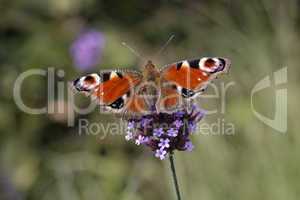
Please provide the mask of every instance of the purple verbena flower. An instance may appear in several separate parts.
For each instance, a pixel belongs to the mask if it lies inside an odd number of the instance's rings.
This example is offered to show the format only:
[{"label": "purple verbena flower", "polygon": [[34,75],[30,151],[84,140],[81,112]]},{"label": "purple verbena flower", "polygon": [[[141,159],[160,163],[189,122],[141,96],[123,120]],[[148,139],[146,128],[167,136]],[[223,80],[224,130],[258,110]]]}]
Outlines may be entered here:
[{"label": "purple verbena flower", "polygon": [[129,130],[132,130],[134,128],[135,124],[135,122],[133,121],[131,121],[129,122],[128,123],[127,129]]},{"label": "purple verbena flower", "polygon": [[199,122],[205,115],[205,111],[201,109],[195,105],[192,106],[191,118],[194,120],[191,120],[195,123]]},{"label": "purple verbena flower", "polygon": [[128,141],[132,139],[133,139],[133,133],[131,131],[127,131],[127,133],[125,137],[126,140]]},{"label": "purple verbena flower", "polygon": [[128,141],[132,139],[133,139],[133,132],[132,132],[134,128],[134,121],[129,121],[127,127],[127,129],[125,139]]},{"label": "purple verbena flower", "polygon": [[190,110],[184,109],[177,111],[173,113],[166,113],[154,112],[146,115],[140,116],[135,116],[128,120],[128,132],[126,138],[135,139],[135,143],[139,145],[143,144],[151,148],[155,152],[155,156],[161,159],[165,159],[166,155],[172,153],[176,150],[183,151],[190,151],[194,148],[190,140],[190,135],[196,130],[197,124],[203,117],[204,113],[201,109],[196,106],[192,106]]},{"label": "purple verbena flower", "polygon": [[177,121],[176,119],[173,123],[177,129],[181,128],[182,125],[183,127],[183,122],[182,121],[177,119]]},{"label": "purple verbena flower", "polygon": [[153,135],[157,137],[159,137],[163,135],[164,133],[163,128],[155,128],[153,131]]},{"label": "purple verbena flower", "polygon": [[169,145],[170,141],[167,137],[167,139],[160,139],[160,143],[159,141],[158,145],[160,148],[161,149],[169,148],[170,147],[170,143]]},{"label": "purple verbena flower", "polygon": [[139,135],[137,139],[135,140],[135,144],[138,145],[143,144],[149,141],[149,138],[145,136]]},{"label": "purple verbena flower", "polygon": [[146,118],[142,118],[141,123],[142,128],[147,128],[149,124],[152,120],[153,119]]},{"label": "purple verbena flower", "polygon": [[185,144],[185,149],[190,152],[193,150],[194,146],[191,141],[187,141]]},{"label": "purple verbena flower", "polygon": [[157,149],[155,153],[155,157],[159,158],[161,160],[165,159],[167,152],[166,150],[162,149]]},{"label": "purple verbena flower", "polygon": [[94,67],[98,64],[99,64],[101,55],[104,47],[105,41],[103,34],[101,32],[94,30],[87,30],[83,32],[82,32],[73,43],[70,49],[70,51],[75,67],[76,67],[81,70],[88,70]]},{"label": "purple verbena flower", "polygon": [[171,137],[176,137],[178,134],[178,130],[174,129],[175,128],[171,128],[167,131],[167,135]]},{"label": "purple verbena flower", "polygon": [[185,112],[183,111],[178,111],[175,113],[175,117],[182,118],[185,114]]},{"label": "purple verbena flower", "polygon": [[197,130],[197,126],[194,122],[190,122],[188,125],[188,129],[190,133],[192,133],[196,131]]}]

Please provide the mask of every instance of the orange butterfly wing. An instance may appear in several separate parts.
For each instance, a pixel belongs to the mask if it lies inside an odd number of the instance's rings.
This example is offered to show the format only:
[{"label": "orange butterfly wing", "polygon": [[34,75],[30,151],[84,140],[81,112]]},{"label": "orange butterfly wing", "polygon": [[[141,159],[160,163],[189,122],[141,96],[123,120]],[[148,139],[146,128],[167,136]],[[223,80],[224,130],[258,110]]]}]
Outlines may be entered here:
[{"label": "orange butterfly wing", "polygon": [[170,86],[166,86],[162,85],[161,94],[161,98],[159,103],[160,107],[164,106],[166,110],[182,105],[183,99],[188,99],[198,93],[204,90],[208,83],[218,75],[228,71],[230,64],[230,60],[223,58],[201,58],[203,59],[188,60],[182,61],[169,65],[162,69],[161,74],[161,78],[163,83],[168,83],[168,85],[173,82],[175,90],[170,89]]},{"label": "orange butterfly wing", "polygon": [[167,67],[163,73],[163,77],[165,80],[173,82],[184,88],[191,89],[197,89],[201,83],[202,83],[208,80],[208,74],[204,73],[200,70],[199,69],[191,68],[188,64],[188,62],[185,62],[177,64],[173,64]]},{"label": "orange butterfly wing", "polygon": [[203,58],[201,59],[190,60],[188,61],[186,60],[169,65],[162,70],[162,78],[166,80],[174,83],[178,86],[196,92],[204,86],[211,80],[215,78],[220,74],[228,71],[230,64],[230,60],[223,58]]},{"label": "orange butterfly wing", "polygon": [[[105,80],[96,87],[93,94],[91,94],[99,99],[101,104],[108,105],[112,103],[124,95],[132,90],[135,86],[141,82],[141,77],[138,76],[138,74],[130,73],[123,73],[125,74],[121,75],[114,76],[107,80]],[[112,72],[107,72],[110,73]]]},{"label": "orange butterfly wing", "polygon": [[171,112],[178,108],[182,102],[181,101],[181,95],[178,93],[177,88],[176,88],[169,84],[163,84],[161,88],[161,92],[160,97],[157,102],[156,105],[157,110],[158,110],[161,112]]},{"label": "orange butterfly wing", "polygon": [[138,72],[130,71],[106,71],[99,74],[91,74],[80,78],[75,80],[73,84],[77,91],[86,93],[86,94],[90,95],[95,99],[102,105],[104,106],[104,111],[113,112],[132,112],[136,113],[143,109],[146,109],[146,105],[142,98],[135,95],[134,89],[137,85],[141,83],[142,79],[142,75]]}]

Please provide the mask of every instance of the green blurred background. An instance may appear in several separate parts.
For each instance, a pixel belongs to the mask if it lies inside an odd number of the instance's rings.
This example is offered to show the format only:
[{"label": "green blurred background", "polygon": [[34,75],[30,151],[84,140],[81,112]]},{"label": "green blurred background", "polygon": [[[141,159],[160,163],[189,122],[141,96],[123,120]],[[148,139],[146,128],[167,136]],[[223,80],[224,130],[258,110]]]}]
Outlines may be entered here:
[{"label": "green blurred background", "polygon": [[[300,60],[300,29],[299,16],[300,2],[295,0],[280,1],[264,0],[243,1],[223,0],[187,0],[155,0],[151,1],[131,0],[124,1],[100,0],[0,0],[0,162],[0,200],[29,199],[35,200],[62,199],[109,199],[135,200],[144,199],[175,199],[168,162],[155,159],[149,150],[125,141],[124,135],[110,135],[101,140],[94,135],[78,135],[78,120],[84,117],[94,122],[108,123],[116,121],[113,115],[103,115],[96,111],[86,115],[76,115],[75,125],[70,128],[67,124],[67,114],[49,114],[33,115],[24,113],[16,106],[13,96],[13,89],[16,78],[23,72],[30,69],[46,69],[51,66],[65,71],[65,76],[55,80],[65,82],[67,92],[67,82],[85,73],[74,66],[70,53],[70,46],[83,28],[87,27],[101,32],[106,40],[99,65],[89,71],[119,67],[140,69],[144,63],[120,43],[125,42],[137,50],[144,58],[152,58],[159,67],[182,59],[206,56],[222,56],[232,59],[232,66],[229,74],[216,81],[216,85],[233,81],[235,83],[226,93],[225,113],[220,112],[220,99],[202,99],[202,108],[210,110],[218,107],[218,112],[207,116],[202,122],[211,124],[221,120],[234,125],[234,134],[195,134],[192,139],[196,149],[192,152],[177,152],[176,157],[176,165],[183,199],[228,200],[249,199],[295,200],[300,198],[300,136],[295,133],[299,128],[299,115],[298,110],[300,71],[296,67]],[[251,90],[259,80],[286,66],[288,69],[288,83],[281,88],[288,88],[288,132],[281,133],[266,125],[254,116],[250,103]],[[22,86],[22,96],[27,106],[40,107],[47,105],[47,78],[33,76],[25,80]],[[259,112],[271,118],[275,115],[275,91],[273,87],[260,92],[255,97],[254,105]],[[152,57],[173,33],[176,37],[158,57]],[[84,107],[89,100],[82,96],[76,96],[77,104]],[[49,103],[68,105],[68,99]],[[207,94],[214,92],[210,87]]]}]

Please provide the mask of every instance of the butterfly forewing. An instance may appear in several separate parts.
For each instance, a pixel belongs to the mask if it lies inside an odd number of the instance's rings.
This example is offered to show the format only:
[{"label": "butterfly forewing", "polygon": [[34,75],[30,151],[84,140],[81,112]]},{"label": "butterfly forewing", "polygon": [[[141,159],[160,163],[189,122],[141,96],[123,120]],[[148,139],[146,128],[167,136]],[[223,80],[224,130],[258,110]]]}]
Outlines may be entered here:
[{"label": "butterfly forewing", "polygon": [[135,94],[134,89],[137,85],[141,83],[142,77],[141,73],[134,71],[122,71],[110,70],[108,71],[104,71],[98,74],[92,74],[76,79],[73,83],[74,87],[80,92],[84,92],[92,96],[99,104],[104,106],[103,111],[108,112],[123,112],[127,111],[134,112],[139,112],[140,109],[144,109],[144,104],[142,99],[137,98]]},{"label": "butterfly forewing", "polygon": [[208,83],[218,75],[222,73],[227,72],[230,64],[229,60],[224,58],[213,58],[205,57],[205,58],[181,61],[168,65],[161,70],[161,97],[157,105],[159,105],[161,110],[167,111],[176,109],[180,108],[185,105],[187,101],[194,97],[205,89]]},{"label": "butterfly forewing", "polygon": [[230,64],[228,59],[220,58],[202,58],[200,59],[188,60],[182,61],[169,65],[162,69],[161,73],[162,79],[172,82],[177,86],[183,91],[183,95],[189,97],[189,93],[198,92],[206,86],[210,80],[214,79],[217,75],[222,73],[227,72]]}]

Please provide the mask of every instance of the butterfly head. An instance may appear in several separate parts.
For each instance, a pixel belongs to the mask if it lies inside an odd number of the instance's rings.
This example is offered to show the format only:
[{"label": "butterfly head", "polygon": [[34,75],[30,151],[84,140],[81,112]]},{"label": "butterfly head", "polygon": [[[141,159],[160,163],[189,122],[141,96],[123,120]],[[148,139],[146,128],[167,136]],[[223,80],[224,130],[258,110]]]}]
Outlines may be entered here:
[{"label": "butterfly head", "polygon": [[223,72],[227,72],[229,68],[230,64],[229,60],[224,58],[210,57],[205,57],[200,60],[199,65],[200,69],[204,71],[205,72],[210,73]]},{"label": "butterfly head", "polygon": [[100,76],[98,74],[94,73],[79,78],[73,81],[73,85],[77,91],[82,91],[88,92],[94,89],[100,82]]},{"label": "butterfly head", "polygon": [[154,64],[153,64],[151,60],[148,60],[145,66],[145,69],[149,71],[157,69],[156,68]]},{"label": "butterfly head", "polygon": [[150,59],[149,62],[148,60],[144,68],[144,74],[143,72],[144,78],[145,80],[150,81],[155,81],[160,75],[159,76],[159,71],[156,67],[152,62]]}]

